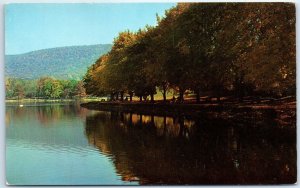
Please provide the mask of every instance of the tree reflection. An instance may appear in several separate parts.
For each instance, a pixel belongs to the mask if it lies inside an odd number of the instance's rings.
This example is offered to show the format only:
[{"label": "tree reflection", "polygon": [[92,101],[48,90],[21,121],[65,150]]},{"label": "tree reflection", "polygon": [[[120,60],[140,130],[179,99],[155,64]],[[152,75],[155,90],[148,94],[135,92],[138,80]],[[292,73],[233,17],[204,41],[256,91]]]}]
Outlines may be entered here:
[{"label": "tree reflection", "polygon": [[132,181],[138,180],[142,184],[253,184],[262,183],[266,184],[287,183],[294,183],[296,180],[296,158],[295,131],[278,127],[272,120],[269,121],[270,125],[260,127],[249,124],[239,125],[219,119],[192,118],[186,117],[182,114],[178,114],[173,117],[137,114],[114,112],[101,112],[93,116],[86,117],[86,135],[90,143],[100,150],[103,153],[111,157],[116,168],[117,173],[121,175],[123,180]]},{"label": "tree reflection", "polygon": [[88,113],[88,110],[79,106],[79,104],[51,104],[47,103],[49,104],[45,104],[33,105],[27,104],[23,107],[16,106],[8,106],[6,109],[6,124],[9,125],[11,119],[18,121],[34,120],[38,120],[42,125],[48,126],[53,125],[57,122],[61,120],[66,120],[71,119],[76,117],[85,118]]}]

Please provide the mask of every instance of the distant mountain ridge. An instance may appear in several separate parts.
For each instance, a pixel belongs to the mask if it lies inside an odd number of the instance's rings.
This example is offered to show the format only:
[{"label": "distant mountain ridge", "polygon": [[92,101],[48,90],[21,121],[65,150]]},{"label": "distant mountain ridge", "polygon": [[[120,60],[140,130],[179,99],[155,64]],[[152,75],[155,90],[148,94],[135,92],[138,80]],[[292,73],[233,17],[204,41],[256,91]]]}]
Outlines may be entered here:
[{"label": "distant mountain ridge", "polygon": [[8,77],[28,79],[37,79],[46,76],[50,76],[59,79],[74,79],[78,80],[82,78],[86,72],[88,67],[92,64],[102,55],[106,53],[111,49],[112,45],[110,44],[100,44],[96,45],[73,46],[52,48],[34,51],[22,54],[14,55],[5,55],[5,76]]}]

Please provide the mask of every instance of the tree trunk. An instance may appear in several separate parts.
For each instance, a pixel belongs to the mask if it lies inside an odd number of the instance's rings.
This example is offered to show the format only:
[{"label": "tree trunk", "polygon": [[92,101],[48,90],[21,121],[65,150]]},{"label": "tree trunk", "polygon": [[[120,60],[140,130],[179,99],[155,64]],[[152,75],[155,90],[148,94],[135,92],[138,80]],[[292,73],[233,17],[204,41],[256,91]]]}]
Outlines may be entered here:
[{"label": "tree trunk", "polygon": [[110,93],[110,101],[113,101],[114,95],[113,93]]},{"label": "tree trunk", "polygon": [[151,102],[154,102],[154,94],[152,93],[150,94],[151,100]]},{"label": "tree trunk", "polygon": [[116,99],[118,102],[119,98],[119,92],[117,92],[116,95]]},{"label": "tree trunk", "polygon": [[237,75],[235,80],[236,84],[236,96],[239,100],[241,102],[243,101],[244,95],[244,74],[242,71],[238,77]]},{"label": "tree trunk", "polygon": [[200,103],[200,89],[197,89],[196,92],[196,102],[199,103]]},{"label": "tree trunk", "polygon": [[132,102],[132,99],[133,95],[134,94],[130,93],[130,102]]},{"label": "tree trunk", "polygon": [[184,101],[184,94],[185,90],[181,89],[179,89],[179,101],[182,102]]},{"label": "tree trunk", "polygon": [[123,101],[124,95],[124,91],[121,91],[120,94],[120,98],[121,96],[120,100]]},{"label": "tree trunk", "polygon": [[163,87],[163,101],[166,102],[166,87]]},{"label": "tree trunk", "polygon": [[130,103],[132,101],[133,93],[134,92],[129,92],[130,98]]},{"label": "tree trunk", "polygon": [[140,97],[140,102],[142,102],[142,96],[138,96]]}]

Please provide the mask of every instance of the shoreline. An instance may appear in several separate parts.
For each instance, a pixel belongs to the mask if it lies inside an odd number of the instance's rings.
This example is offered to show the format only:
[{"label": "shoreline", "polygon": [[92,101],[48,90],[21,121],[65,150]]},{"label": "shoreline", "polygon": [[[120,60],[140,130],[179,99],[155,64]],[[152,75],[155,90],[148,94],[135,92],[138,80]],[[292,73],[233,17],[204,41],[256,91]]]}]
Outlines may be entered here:
[{"label": "shoreline", "polygon": [[113,111],[127,113],[134,113],[146,115],[171,116],[176,116],[181,115],[193,117],[218,118],[226,120],[233,120],[238,119],[244,121],[257,121],[266,117],[271,117],[281,126],[296,127],[296,101],[265,103],[220,103],[222,104],[214,103],[204,103],[200,104],[186,103],[179,104],[167,103],[128,102],[97,102],[93,102],[81,103],[80,106],[87,109],[91,110],[104,111]]},{"label": "shoreline", "polygon": [[86,98],[78,99],[35,99],[28,98],[24,99],[19,99],[21,100],[13,99],[5,99],[5,103],[30,103],[34,102],[32,103],[47,102],[76,102],[74,101],[79,102],[92,102],[99,101],[99,99],[90,99]]},{"label": "shoreline", "polygon": [[92,108],[96,110],[100,110],[108,108],[120,110],[144,110],[149,111],[156,110],[160,111],[160,110],[176,112],[185,111],[185,112],[199,110],[203,111],[207,111],[211,110],[211,111],[234,110],[273,110],[292,109],[296,110],[296,101],[281,102],[267,102],[269,103],[264,102],[258,103],[259,102],[251,103],[242,102],[238,103],[230,102],[216,103],[169,103],[157,102],[153,103],[149,102],[111,102],[89,101],[91,102],[81,103],[81,106],[85,108]]}]

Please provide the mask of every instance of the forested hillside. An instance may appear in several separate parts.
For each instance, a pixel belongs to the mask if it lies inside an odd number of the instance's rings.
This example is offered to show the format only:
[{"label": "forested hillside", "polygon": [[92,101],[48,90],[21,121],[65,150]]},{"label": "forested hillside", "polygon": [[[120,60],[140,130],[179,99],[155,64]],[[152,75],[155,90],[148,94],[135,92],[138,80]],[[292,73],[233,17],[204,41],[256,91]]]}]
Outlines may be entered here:
[{"label": "forested hillside", "polygon": [[100,56],[108,52],[111,48],[111,44],[101,44],[97,45],[75,46],[63,47],[47,49],[40,50],[18,55],[6,55],[5,60],[5,73],[7,77],[14,78],[33,79],[37,79],[41,77],[50,76],[59,79],[71,79],[80,80],[85,73],[87,69],[87,67],[94,63],[98,58]]}]

